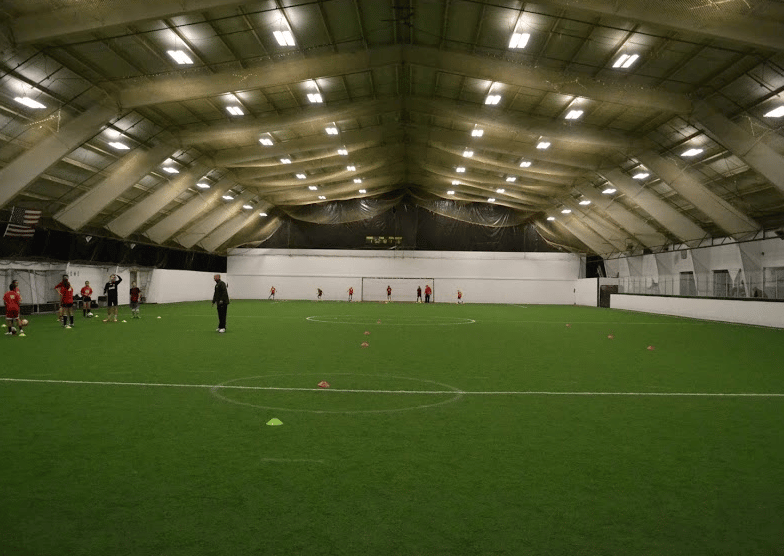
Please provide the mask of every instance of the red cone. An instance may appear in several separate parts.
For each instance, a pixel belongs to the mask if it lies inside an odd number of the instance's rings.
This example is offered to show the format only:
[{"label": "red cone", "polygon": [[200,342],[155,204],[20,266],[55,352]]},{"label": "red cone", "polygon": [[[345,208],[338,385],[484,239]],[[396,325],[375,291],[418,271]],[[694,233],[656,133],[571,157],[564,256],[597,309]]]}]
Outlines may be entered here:
[{"label": "red cone", "polygon": [[377,324],[381,324],[381,320],[379,320],[378,319]]},{"label": "red cone", "polygon": [[608,337],[608,339],[614,339],[614,335],[612,334],[610,334],[606,337]]},{"label": "red cone", "polygon": [[330,386],[330,384],[329,383],[325,381],[322,381],[318,383],[318,386],[321,388],[329,388]]},{"label": "red cone", "polygon": [[647,348],[647,350],[653,351],[655,349],[654,346],[650,345]]},{"label": "red cone", "polygon": [[370,335],[370,332],[369,331],[365,331],[364,334],[365,335]]},{"label": "red cone", "polygon": [[369,347],[369,346],[368,342],[363,342],[361,345],[361,347]]},{"label": "red cone", "polygon": [[567,323],[566,326],[568,328],[572,327],[571,326],[571,324]]}]

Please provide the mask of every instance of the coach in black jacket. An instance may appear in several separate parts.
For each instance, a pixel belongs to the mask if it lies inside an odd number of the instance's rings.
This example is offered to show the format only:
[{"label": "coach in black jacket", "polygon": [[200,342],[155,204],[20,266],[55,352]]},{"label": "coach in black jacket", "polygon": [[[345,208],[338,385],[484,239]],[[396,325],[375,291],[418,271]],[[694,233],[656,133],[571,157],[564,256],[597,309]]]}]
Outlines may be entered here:
[{"label": "coach in black jacket", "polygon": [[226,325],[227,307],[230,301],[227,289],[227,284],[221,280],[220,274],[215,274],[214,279],[216,283],[212,303],[214,306],[217,302],[217,309],[219,321],[217,332],[222,333],[226,332]]}]

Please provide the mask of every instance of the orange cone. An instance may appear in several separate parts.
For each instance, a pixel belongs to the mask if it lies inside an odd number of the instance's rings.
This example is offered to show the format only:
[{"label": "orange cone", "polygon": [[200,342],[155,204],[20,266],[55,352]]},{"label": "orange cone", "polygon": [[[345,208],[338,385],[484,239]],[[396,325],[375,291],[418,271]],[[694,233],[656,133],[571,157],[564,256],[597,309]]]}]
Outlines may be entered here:
[{"label": "orange cone", "polygon": [[571,324],[567,323],[566,326],[568,328],[572,327],[571,326]]},{"label": "orange cone", "polygon": [[377,324],[381,324],[381,320],[379,320],[378,319]]},{"label": "orange cone", "polygon": [[365,331],[364,334],[365,335],[370,335],[370,332],[369,331]]},{"label": "orange cone", "polygon": [[366,348],[364,347],[369,347],[369,346],[368,342],[363,342],[361,345],[361,347]]},{"label": "orange cone", "polygon": [[318,383],[318,386],[322,388],[329,388],[330,386],[330,384],[329,383],[325,381],[322,381]]},{"label": "orange cone", "polygon": [[614,339],[614,335],[612,334],[610,334],[606,337],[608,337],[608,339]]},{"label": "orange cone", "polygon": [[647,350],[652,351],[655,349],[654,346],[650,345],[647,348]]}]

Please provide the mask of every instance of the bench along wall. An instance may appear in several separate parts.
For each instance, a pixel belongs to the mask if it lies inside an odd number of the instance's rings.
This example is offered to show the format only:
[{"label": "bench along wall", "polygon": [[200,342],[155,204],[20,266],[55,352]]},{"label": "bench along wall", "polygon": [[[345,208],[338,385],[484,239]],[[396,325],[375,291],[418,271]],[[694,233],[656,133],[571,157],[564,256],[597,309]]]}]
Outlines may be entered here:
[{"label": "bench along wall", "polygon": [[[316,287],[323,290],[325,300],[345,300],[348,287],[354,287],[356,301],[362,294],[363,278],[421,278],[423,289],[428,278],[434,289],[435,302],[455,302],[457,289],[463,291],[465,303],[492,303],[571,304],[575,303],[575,282],[584,272],[584,260],[579,255],[558,253],[498,253],[476,252],[373,251],[252,249],[234,249],[229,251],[227,260],[229,292],[232,297],[246,299],[267,299],[271,285],[276,286],[278,299],[315,299]],[[393,300],[415,301],[414,286],[410,292],[393,291]],[[382,282],[365,280],[366,284],[376,287]],[[378,298],[375,292],[365,292],[366,298]]]},{"label": "bench along wall", "polygon": [[784,328],[784,302],[698,298],[671,297],[621,294],[613,294],[611,298],[611,308],[702,319],[772,327]]}]

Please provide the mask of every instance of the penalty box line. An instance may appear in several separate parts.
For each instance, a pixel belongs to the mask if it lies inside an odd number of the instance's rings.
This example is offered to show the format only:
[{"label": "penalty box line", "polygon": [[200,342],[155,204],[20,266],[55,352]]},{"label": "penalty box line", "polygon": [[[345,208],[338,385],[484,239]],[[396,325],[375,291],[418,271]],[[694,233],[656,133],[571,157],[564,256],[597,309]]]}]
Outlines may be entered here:
[{"label": "penalty box line", "polygon": [[594,397],[607,396],[648,397],[717,397],[784,398],[784,393],[721,393],[699,392],[609,392],[587,391],[479,391],[447,390],[383,390],[361,389],[311,388],[202,384],[154,383],[111,381],[90,381],[14,378],[8,378],[0,377],[0,382],[82,385],[183,388],[239,390],[272,391],[312,392],[356,393],[408,395],[457,395],[500,396],[505,395],[512,396],[516,395],[535,396],[590,396]]}]

